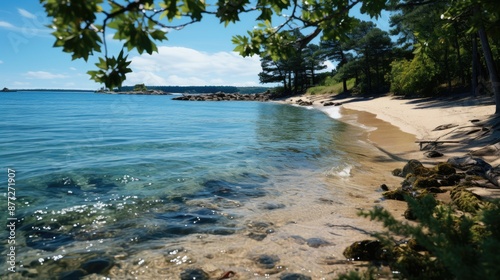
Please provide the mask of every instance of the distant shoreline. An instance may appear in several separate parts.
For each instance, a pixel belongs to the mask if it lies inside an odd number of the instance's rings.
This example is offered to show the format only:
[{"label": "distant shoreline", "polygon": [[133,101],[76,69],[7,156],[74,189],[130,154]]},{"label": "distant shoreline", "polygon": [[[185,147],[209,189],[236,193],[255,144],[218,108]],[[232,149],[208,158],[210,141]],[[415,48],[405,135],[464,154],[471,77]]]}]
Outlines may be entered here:
[{"label": "distant shoreline", "polygon": [[6,91],[3,92],[32,92],[36,91],[49,92],[90,92],[95,92],[95,90],[87,89],[10,89]]}]

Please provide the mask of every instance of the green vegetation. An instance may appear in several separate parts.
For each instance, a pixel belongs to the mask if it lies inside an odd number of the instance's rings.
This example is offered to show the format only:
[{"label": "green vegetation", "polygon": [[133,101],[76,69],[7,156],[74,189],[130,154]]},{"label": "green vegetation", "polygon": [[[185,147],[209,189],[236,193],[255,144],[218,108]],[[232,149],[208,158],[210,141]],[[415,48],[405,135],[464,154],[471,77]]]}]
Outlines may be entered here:
[{"label": "green vegetation", "polygon": [[144,92],[148,90],[146,86],[144,85],[146,84],[137,84],[133,87],[133,91],[135,91]]},{"label": "green vegetation", "polygon": [[[370,211],[361,212],[361,215],[383,223],[388,232],[378,233],[377,238],[384,246],[385,255],[381,257],[391,266],[391,271],[397,271],[400,278],[405,279],[499,279],[500,273],[498,250],[500,249],[500,228],[498,224],[498,218],[500,214],[500,200],[489,203],[479,211],[472,207],[470,213],[463,208],[459,208],[467,214],[457,212],[455,204],[447,205],[439,202],[431,195],[426,195],[420,198],[405,197],[409,206],[419,223],[411,224],[397,220],[387,211],[381,208],[376,208]],[[402,243],[394,237],[402,237],[410,241],[404,246],[398,246]]]},{"label": "green vegetation", "polygon": [[[303,92],[306,88],[320,83],[317,74],[326,59],[331,60],[337,64],[336,76],[343,81],[343,90],[347,92],[346,80],[355,78],[355,89],[361,93],[387,92],[390,88],[397,94],[409,95],[426,94],[444,90],[450,92],[457,88],[471,88],[474,94],[484,91],[495,94],[496,113],[500,114],[500,80],[497,69],[500,58],[500,7],[495,0],[434,1],[412,0],[327,0],[293,1],[272,0],[244,1],[220,0],[213,4],[198,0],[162,0],[114,1],[110,0],[68,1],[62,6],[59,0],[40,0],[48,16],[54,19],[51,25],[55,39],[54,46],[72,54],[73,59],[86,59],[95,53],[104,53],[97,64],[97,69],[88,72],[92,79],[111,89],[119,87],[131,71],[126,53],[135,50],[151,54],[158,50],[155,42],[167,39],[166,29],[178,29],[202,21],[204,16],[214,16],[226,25],[239,21],[239,16],[244,13],[254,13],[257,24],[255,28],[242,35],[234,36],[232,42],[236,45],[235,50],[244,56],[261,55],[263,71],[260,77],[262,83],[279,82],[283,84],[284,92],[293,93]],[[393,11],[390,34],[375,27],[373,23],[358,20],[348,13],[356,6],[363,13],[373,17],[379,16],[382,10]],[[123,48],[116,57],[108,53],[105,34],[114,33],[114,38],[123,41]],[[318,36],[322,39],[319,46],[309,44]],[[396,35],[400,38],[395,45],[388,35]]]},{"label": "green vegetation", "polygon": [[[343,82],[341,81],[335,81],[335,79],[331,77],[327,77],[324,82],[324,85],[312,87],[307,89],[306,93],[312,95],[334,94],[339,94],[343,92],[344,91]],[[347,88],[353,88],[355,84],[355,79],[350,79],[345,82],[347,83],[346,84]]]},{"label": "green vegetation", "polygon": [[[500,226],[497,221],[500,214],[500,200],[485,200],[464,187],[469,179],[479,177],[470,173],[457,170],[449,163],[441,163],[432,168],[426,168],[419,161],[410,160],[403,169],[394,170],[393,174],[404,178],[402,186],[395,190],[387,191],[383,194],[386,199],[406,200],[408,208],[403,215],[408,220],[416,221],[419,223],[409,222],[395,217],[389,212],[381,207],[376,207],[371,211],[363,210],[358,213],[365,218],[383,223],[385,231],[374,234],[375,240],[364,240],[354,243],[345,249],[344,256],[349,259],[371,262],[370,267],[363,275],[354,272],[344,275],[339,279],[376,279],[381,272],[377,270],[381,264],[390,268],[392,275],[382,275],[386,278],[411,279],[499,279],[500,273],[498,249],[500,249]],[[433,193],[443,193],[442,187],[450,188],[448,203],[436,199]]]}]

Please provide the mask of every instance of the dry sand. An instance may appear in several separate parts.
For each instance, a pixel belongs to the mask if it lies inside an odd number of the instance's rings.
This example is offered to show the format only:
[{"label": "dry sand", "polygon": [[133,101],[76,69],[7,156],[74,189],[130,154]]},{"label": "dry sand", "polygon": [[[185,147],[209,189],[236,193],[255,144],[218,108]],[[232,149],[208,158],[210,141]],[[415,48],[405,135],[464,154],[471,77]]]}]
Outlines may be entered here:
[{"label": "dry sand", "polygon": [[[367,98],[363,97],[354,97],[340,98],[328,95],[318,96],[311,96],[305,95],[288,99],[285,103],[295,103],[299,100],[310,101],[318,108],[322,108],[325,102],[334,102],[341,105],[343,114],[352,119],[357,117],[360,124],[370,126],[367,122],[371,119],[366,117],[367,113],[373,114],[377,118],[398,127],[402,131],[414,135],[416,140],[434,140],[457,141],[461,143],[445,143],[436,148],[444,153],[444,157],[436,160],[443,161],[452,156],[462,156],[473,151],[483,149],[490,144],[500,141],[498,123],[493,131],[482,130],[478,124],[492,122],[492,115],[495,111],[493,97],[484,97],[476,98],[465,95],[459,95],[455,97],[435,98],[404,99],[388,95]],[[395,144],[403,144],[398,141],[389,141],[392,136],[379,131],[384,129],[379,127],[369,138],[376,146],[389,148],[399,153],[403,152]],[[500,164],[500,145],[497,143],[484,153],[476,153],[494,166]],[[417,158],[420,154],[422,159],[423,152],[419,154],[419,147],[416,143],[410,151],[405,151]],[[450,128],[435,130],[440,126],[450,125]],[[354,112],[349,110],[360,111],[362,112]],[[470,122],[475,120],[479,122]]]}]

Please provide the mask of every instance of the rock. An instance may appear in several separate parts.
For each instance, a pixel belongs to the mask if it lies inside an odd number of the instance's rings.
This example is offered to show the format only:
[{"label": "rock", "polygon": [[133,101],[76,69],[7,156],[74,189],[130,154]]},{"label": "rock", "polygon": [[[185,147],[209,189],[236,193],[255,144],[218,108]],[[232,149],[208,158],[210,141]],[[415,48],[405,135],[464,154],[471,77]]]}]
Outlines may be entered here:
[{"label": "rock", "polygon": [[274,229],[270,227],[270,224],[263,222],[248,222],[247,227],[250,232],[247,236],[252,239],[253,239],[257,241],[261,241],[267,237],[267,235],[274,232]]},{"label": "rock", "polygon": [[486,178],[491,182],[498,187],[500,187],[500,165],[493,168],[492,168],[487,171],[486,172]]},{"label": "rock", "polygon": [[51,189],[60,190],[80,190],[80,186],[72,179],[68,177],[65,177],[54,181],[52,181],[47,184],[47,188]]},{"label": "rock", "polygon": [[326,102],[322,105],[325,106],[339,106],[343,104],[339,102],[333,102],[329,101],[331,102]]},{"label": "rock", "polygon": [[387,185],[385,184],[383,184],[379,187],[384,191],[389,191],[389,189]]},{"label": "rock", "polygon": [[456,173],[451,175],[450,175],[438,180],[441,186],[453,186],[459,183],[461,179],[463,179],[465,178],[465,174],[463,173]]},{"label": "rock", "polygon": [[432,178],[422,177],[418,177],[413,184],[413,187],[419,189],[426,189],[434,187],[439,187],[440,185],[440,184],[436,179]]},{"label": "rock", "polygon": [[301,106],[312,106],[313,104],[313,102],[311,101],[304,101],[300,99],[298,100],[297,100],[296,104],[300,105]]},{"label": "rock", "polygon": [[443,155],[442,153],[434,150],[430,151],[428,151],[424,153],[426,157],[431,158],[442,157]]},{"label": "rock", "polygon": [[88,274],[84,271],[80,269],[76,270],[74,270],[66,272],[61,273],[57,279],[60,280],[77,280],[82,278]]},{"label": "rock", "polygon": [[257,208],[265,210],[270,210],[281,209],[287,207],[284,204],[280,203],[272,203],[267,202],[263,203]]},{"label": "rock", "polygon": [[276,255],[271,255],[263,254],[253,258],[253,261],[260,267],[266,269],[271,269],[275,267],[280,260],[280,258]]},{"label": "rock", "polygon": [[306,240],[308,246],[313,248],[317,248],[325,246],[330,246],[333,244],[323,239],[319,238],[310,238]]},{"label": "rock", "polygon": [[92,273],[101,274],[106,273],[114,264],[112,260],[107,258],[95,258],[97,259],[92,259],[87,261],[80,266],[80,268],[87,272],[89,273],[87,274],[94,274]]},{"label": "rock", "polygon": [[247,235],[248,237],[257,241],[261,241],[265,239],[267,236],[267,234],[263,233],[258,233],[252,232]]},{"label": "rock", "polygon": [[180,279],[183,280],[194,280],[192,279],[201,280],[209,280],[210,278],[208,274],[206,272],[199,268],[189,268],[191,269],[187,269],[180,274]]},{"label": "rock", "polygon": [[401,201],[405,201],[404,197],[407,193],[401,189],[395,189],[397,190],[387,191],[382,194],[385,199],[397,200]]},{"label": "rock", "polygon": [[383,247],[380,241],[376,240],[364,240],[362,241],[356,242],[352,244],[344,250],[343,255],[348,259],[356,261],[365,261],[382,260],[384,257]]},{"label": "rock", "polygon": [[255,94],[246,94],[236,93],[228,94],[221,92],[217,92],[219,93],[200,94],[184,95],[173,98],[173,100],[188,101],[236,101],[234,100],[243,101],[269,101],[272,96],[270,92],[261,93]]},{"label": "rock", "polygon": [[393,176],[404,177],[402,174],[402,169],[398,168],[397,168],[393,170],[392,173]]},{"label": "rock", "polygon": [[479,210],[489,205],[489,203],[480,200],[479,196],[476,195],[463,187],[457,187],[450,191],[450,195],[453,202],[461,211],[472,213],[476,213]]},{"label": "rock", "polygon": [[456,173],[456,171],[454,167],[449,163],[438,163],[440,164],[436,165],[434,169],[438,175],[444,175],[446,176],[451,175]]},{"label": "rock", "polygon": [[412,159],[403,167],[401,175],[402,177],[406,177],[408,174],[421,175],[426,176],[430,175],[431,171],[431,170],[423,166],[423,165],[420,161]]},{"label": "rock", "polygon": [[286,273],[282,275],[281,275],[279,279],[282,280],[312,280],[312,278],[308,276],[302,274],[296,273]]}]

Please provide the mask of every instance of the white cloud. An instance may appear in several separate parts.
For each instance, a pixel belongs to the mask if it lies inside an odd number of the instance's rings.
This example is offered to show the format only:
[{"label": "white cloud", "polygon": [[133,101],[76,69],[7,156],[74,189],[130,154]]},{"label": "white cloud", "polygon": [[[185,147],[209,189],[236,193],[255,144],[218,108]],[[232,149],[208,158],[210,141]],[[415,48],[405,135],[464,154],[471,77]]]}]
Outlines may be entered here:
[{"label": "white cloud", "polygon": [[76,71],[78,69],[74,67],[70,67],[69,69],[73,71]]},{"label": "white cloud", "polygon": [[56,74],[44,71],[29,71],[23,75],[27,77],[27,78],[34,79],[41,79],[45,80],[52,79],[56,79],[67,78],[68,76],[61,74]]},{"label": "white cloud", "polygon": [[37,18],[36,15],[33,14],[24,9],[20,8],[18,8],[18,11],[20,15],[26,18],[32,19],[36,19]]},{"label": "white cloud", "polygon": [[44,26],[43,22],[39,22],[35,20],[33,20],[33,22],[26,23],[26,22],[21,26],[17,26],[5,21],[0,21],[0,28],[11,30],[15,32],[21,33],[24,37],[25,38],[31,38],[36,36],[39,37],[51,37],[53,36],[49,33],[54,31]]},{"label": "white cloud", "polygon": [[132,57],[131,68],[135,71],[127,76],[127,84],[144,83],[151,85],[216,85],[255,86],[259,85],[258,80],[258,74],[261,70],[260,61],[258,57],[250,57],[244,58],[233,52],[226,52],[208,53],[184,47],[173,47],[159,46],[157,54]]},{"label": "white cloud", "polygon": [[18,87],[25,86],[29,86],[30,84],[29,82],[16,81],[12,83],[14,84],[13,85]]},{"label": "white cloud", "polygon": [[3,64],[4,63],[1,59],[0,62],[0,64]]},{"label": "white cloud", "polygon": [[15,28],[15,26],[8,22],[2,21],[0,21],[0,27],[7,28],[11,28],[9,29]]}]

